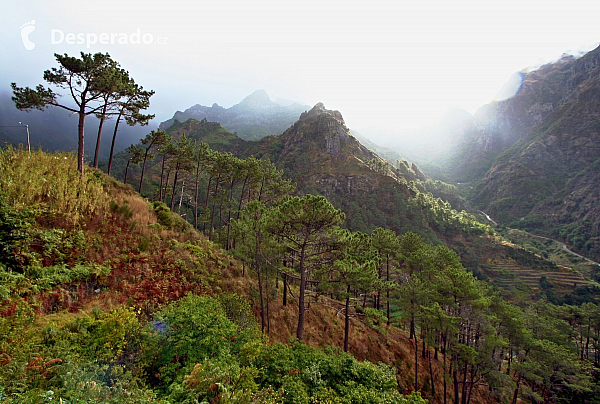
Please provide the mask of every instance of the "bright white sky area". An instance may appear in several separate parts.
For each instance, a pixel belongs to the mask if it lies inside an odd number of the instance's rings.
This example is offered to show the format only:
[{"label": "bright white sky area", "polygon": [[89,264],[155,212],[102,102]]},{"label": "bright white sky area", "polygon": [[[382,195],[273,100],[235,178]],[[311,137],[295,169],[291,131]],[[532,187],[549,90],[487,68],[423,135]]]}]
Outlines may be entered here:
[{"label": "bright white sky area", "polygon": [[[450,107],[461,107],[472,113],[480,106],[491,101],[496,93],[514,72],[556,57],[569,50],[589,49],[600,40],[600,3],[596,0],[542,1],[514,0],[362,1],[298,1],[200,0],[152,1],[110,0],[98,1],[64,0],[40,1],[3,1],[1,23],[0,92],[9,92],[10,81],[22,86],[34,86],[42,82],[43,70],[56,66],[53,53],[107,52],[145,88],[155,90],[151,111],[157,115],[156,124],[195,104],[231,106],[258,89],[264,89],[274,100],[277,96],[313,105],[321,100],[327,108],[341,111],[348,125],[368,136],[370,132],[407,133],[432,124]],[[65,36],[70,33],[93,37],[103,34],[136,34],[138,29],[142,38],[155,43],[103,44],[68,44]],[[27,51],[22,35],[22,29],[31,31],[27,37],[36,47]],[[59,30],[65,35],[61,42]]]}]

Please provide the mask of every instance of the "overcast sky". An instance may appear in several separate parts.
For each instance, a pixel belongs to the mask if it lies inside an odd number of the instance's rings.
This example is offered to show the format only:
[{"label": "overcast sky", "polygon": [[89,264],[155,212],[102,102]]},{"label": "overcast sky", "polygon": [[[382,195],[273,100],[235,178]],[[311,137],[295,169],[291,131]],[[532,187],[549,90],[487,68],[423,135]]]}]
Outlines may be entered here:
[{"label": "overcast sky", "polygon": [[[41,83],[43,70],[56,66],[53,53],[107,52],[125,68],[140,85],[157,92],[152,101],[152,111],[160,122],[195,104],[231,106],[257,89],[265,89],[270,96],[296,100],[312,105],[320,101],[328,108],[340,110],[349,126],[368,135],[370,130],[386,130],[392,135],[432,124],[448,108],[459,106],[472,113],[490,100],[514,72],[560,55],[563,51],[590,48],[600,40],[600,2],[579,0],[559,1],[502,0],[370,1],[304,1],[198,0],[194,1],[64,0],[40,1],[3,1],[1,25],[0,91],[9,91],[10,82],[31,86]],[[100,43],[102,33],[107,44]]]}]

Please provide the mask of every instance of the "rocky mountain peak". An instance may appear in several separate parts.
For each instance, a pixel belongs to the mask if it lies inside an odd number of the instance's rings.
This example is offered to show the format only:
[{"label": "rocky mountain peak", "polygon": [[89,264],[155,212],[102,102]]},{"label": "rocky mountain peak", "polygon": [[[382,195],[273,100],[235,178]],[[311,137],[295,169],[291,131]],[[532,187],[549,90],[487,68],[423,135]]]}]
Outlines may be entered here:
[{"label": "rocky mountain peak", "polygon": [[323,116],[327,117],[331,117],[338,121],[341,125],[345,127],[345,123],[343,118],[340,112],[336,110],[327,110],[322,102],[318,102],[310,111],[302,113],[300,117],[300,121],[317,117]]},{"label": "rocky mountain peak", "polygon": [[326,109],[323,103],[319,102],[310,110],[302,113],[298,121],[283,134],[293,143],[303,142],[306,138],[319,145],[319,151],[325,151],[329,156],[339,157],[345,153],[340,153],[345,147],[345,145],[352,145],[352,149],[360,150],[357,154],[364,155],[369,155],[369,158],[373,158],[370,151],[362,145],[351,135],[350,131],[346,126],[343,117],[339,111]]},{"label": "rocky mountain peak", "polygon": [[265,90],[260,89],[255,91],[251,94],[243,99],[238,105],[240,106],[259,107],[269,107],[275,104],[270,98],[268,94],[267,94]]}]

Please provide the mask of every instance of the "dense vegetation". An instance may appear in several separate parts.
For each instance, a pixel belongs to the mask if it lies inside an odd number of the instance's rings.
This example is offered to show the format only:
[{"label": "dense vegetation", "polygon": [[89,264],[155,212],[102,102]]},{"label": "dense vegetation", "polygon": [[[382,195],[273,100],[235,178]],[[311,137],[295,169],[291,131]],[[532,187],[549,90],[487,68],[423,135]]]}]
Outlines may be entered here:
[{"label": "dense vegetation", "polygon": [[[417,393],[405,397],[399,393],[420,390],[435,402],[473,402],[483,394],[501,401],[547,402],[569,397],[572,402],[597,402],[596,367],[599,363],[600,308],[595,304],[556,306],[544,300],[518,307],[505,301],[487,285],[465,270],[455,252],[444,246],[428,244],[421,236],[378,228],[369,234],[340,229],[344,215],[321,196],[288,196],[289,186],[266,187],[262,176],[244,191],[231,185],[232,174],[223,169],[218,175],[228,178],[224,196],[209,203],[210,212],[222,211],[221,218],[229,217],[227,201],[235,193],[243,205],[215,237],[232,253],[228,256],[159,202],[143,202],[133,191],[97,171],[87,170],[81,178],[73,155],[32,153],[7,148],[0,152],[1,282],[0,398],[5,402],[36,403],[60,400],[64,403],[119,402],[222,402],[346,403],[423,402]],[[283,298],[299,306],[298,330],[315,315],[303,309],[308,302],[329,307],[344,315],[345,341],[352,340],[356,320],[383,339],[393,327],[406,328],[411,347],[410,367],[359,362],[340,348],[315,349],[301,343],[277,344],[268,343],[269,321],[275,301]],[[232,255],[238,257],[250,270],[244,277]],[[287,184],[276,175],[272,184]]]},{"label": "dense vegetation", "polygon": [[65,154],[29,153],[8,148],[0,153],[0,177],[2,226],[0,380],[0,397],[3,402],[36,403],[60,400],[64,403],[111,402],[309,402],[333,400],[337,402],[422,402],[418,395],[403,398],[398,392],[395,370],[389,366],[360,362],[338,350],[321,351],[299,344],[290,345],[268,344],[246,299],[234,294],[221,293],[222,276],[233,277],[228,261],[210,242],[199,237],[167,210],[157,209],[155,204],[144,203],[127,190],[97,171],[87,170],[82,178],[77,171],[75,157]]},{"label": "dense vegetation", "polygon": [[[182,123],[177,122],[165,132],[169,138],[167,146],[149,143],[135,145],[117,156],[115,174],[122,179],[127,171],[127,182],[133,182],[143,195],[152,199],[160,199],[177,210],[193,224],[196,210],[200,221],[206,220],[206,199],[219,198],[218,207],[225,202],[237,210],[249,199],[245,194],[242,198],[241,191],[249,192],[248,188],[244,189],[246,165],[269,164],[273,176],[276,168],[282,171],[281,178],[290,180],[297,185],[297,193],[325,195],[335,207],[344,211],[347,219],[343,227],[368,233],[377,227],[387,227],[399,233],[410,231],[423,236],[430,242],[443,243],[456,234],[482,234],[492,231],[489,227],[478,222],[474,216],[464,211],[467,206],[454,187],[438,181],[427,180],[416,166],[410,167],[405,161],[398,161],[395,167],[369,152],[364,163],[356,162],[352,153],[359,153],[357,141],[353,139],[334,164],[330,155],[324,153],[317,140],[310,139],[311,133],[303,133],[301,143],[286,135],[265,138],[258,142],[245,142],[213,122],[189,120]],[[323,184],[348,182],[347,176],[353,177],[353,189],[347,190],[342,186],[332,192],[315,186],[315,182]],[[195,149],[205,148],[204,142],[220,154],[213,152],[212,157],[200,157]],[[216,229],[230,220],[222,217],[212,222]],[[179,154],[189,161],[177,165]],[[218,169],[232,173],[219,176]],[[144,153],[151,146],[151,154],[144,158]],[[196,183],[198,187],[200,198],[196,195]],[[284,143],[291,143],[293,147],[286,147]],[[229,191],[233,179],[233,193]],[[218,157],[222,163],[214,163]],[[189,150],[183,150],[184,143]],[[168,187],[163,183],[172,182]],[[167,189],[161,193],[161,187]]]}]

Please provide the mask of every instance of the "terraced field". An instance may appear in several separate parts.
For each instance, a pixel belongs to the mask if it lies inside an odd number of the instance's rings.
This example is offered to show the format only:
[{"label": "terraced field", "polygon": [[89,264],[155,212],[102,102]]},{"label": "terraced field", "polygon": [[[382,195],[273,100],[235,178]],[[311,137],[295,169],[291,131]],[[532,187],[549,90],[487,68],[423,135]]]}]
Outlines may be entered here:
[{"label": "terraced field", "polygon": [[540,279],[544,276],[558,289],[565,292],[572,291],[575,287],[587,285],[593,285],[594,283],[585,279],[580,273],[566,269],[550,271],[529,268],[513,264],[494,264],[482,266],[483,271],[487,274],[491,283],[505,290],[510,290],[520,286],[526,286],[532,289],[540,289]]}]

